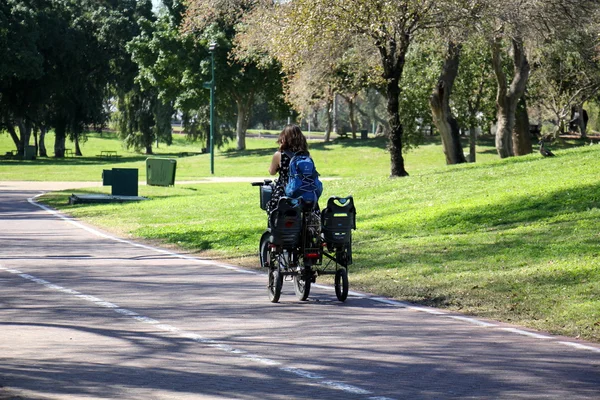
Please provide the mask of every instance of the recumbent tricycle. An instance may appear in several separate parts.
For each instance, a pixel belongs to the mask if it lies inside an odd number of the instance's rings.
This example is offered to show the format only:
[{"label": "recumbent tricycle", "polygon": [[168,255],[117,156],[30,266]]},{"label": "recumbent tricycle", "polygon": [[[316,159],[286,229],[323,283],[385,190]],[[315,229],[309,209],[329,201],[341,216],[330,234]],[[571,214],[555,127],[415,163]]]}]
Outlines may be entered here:
[{"label": "recumbent tricycle", "polygon": [[[274,303],[279,301],[284,280],[293,280],[296,296],[302,301],[308,300],[311,286],[319,275],[335,275],[334,281],[336,297],[342,302],[346,300],[348,293],[348,266],[352,264],[352,230],[356,229],[355,222],[356,212],[352,196],[344,197],[335,196],[328,199],[326,207],[319,214],[314,212],[315,204],[306,202],[300,198],[281,197],[278,201],[278,205],[268,216],[268,227],[260,239],[259,254],[261,266],[268,269],[268,293],[270,301]],[[275,185],[271,180],[265,179],[264,182],[253,182],[252,186],[260,186],[260,206],[265,211]]]}]

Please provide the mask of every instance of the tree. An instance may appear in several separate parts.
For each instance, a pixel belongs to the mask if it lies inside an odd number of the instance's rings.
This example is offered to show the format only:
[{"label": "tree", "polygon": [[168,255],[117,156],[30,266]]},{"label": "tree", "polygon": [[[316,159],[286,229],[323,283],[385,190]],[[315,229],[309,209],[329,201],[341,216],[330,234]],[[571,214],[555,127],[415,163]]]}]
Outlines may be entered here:
[{"label": "tree", "polygon": [[[463,49],[470,38],[476,37],[476,24],[471,23],[480,19],[485,8],[485,1],[471,1],[456,0],[444,2],[445,10],[442,21],[438,24],[437,35],[442,38],[446,45],[444,60],[440,75],[434,88],[430,101],[434,122],[441,136],[447,163],[453,164],[466,162],[460,140],[460,126],[451,104],[456,108],[456,104],[460,103],[461,99],[453,99],[452,95],[458,75],[471,72],[468,65],[459,69],[459,65],[464,63]],[[470,160],[475,161],[475,132],[471,123]],[[481,93],[481,84],[478,90],[473,90],[469,93]],[[471,110],[471,115],[477,111]],[[466,63],[472,61],[467,58]],[[464,93],[457,91],[459,95]]]},{"label": "tree", "polygon": [[[269,46],[271,55],[281,62],[287,71],[295,71],[296,64],[301,64],[310,54],[310,49],[321,43],[331,43],[333,38],[352,36],[363,39],[379,57],[379,64],[375,72],[381,77],[386,95],[389,126],[389,149],[391,157],[391,176],[407,176],[402,155],[403,143],[403,130],[400,113],[399,98],[401,93],[400,84],[409,45],[417,33],[433,26],[442,12],[436,1],[424,0],[418,2],[405,0],[392,2],[381,0],[357,0],[350,2],[342,2],[334,0],[295,0],[297,1],[271,4],[270,12],[262,10],[257,18],[260,22],[253,24],[273,46]],[[268,25],[268,32],[260,26]]]},{"label": "tree", "polygon": [[219,102],[231,103],[235,104],[237,114],[236,123],[236,130],[237,150],[244,150],[246,146],[245,139],[252,108],[257,98],[279,100],[282,92],[279,66],[272,62],[258,62],[252,53],[247,53],[245,57],[233,58],[234,39],[242,20],[242,16],[253,8],[255,2],[251,0],[190,0],[186,2],[187,8],[184,15],[183,26],[183,32],[194,35],[199,44],[207,45],[211,42],[217,42],[217,47],[215,51],[216,84],[218,91]]},{"label": "tree", "polygon": [[[532,76],[531,91],[537,101],[550,115],[557,123],[556,135],[565,133],[567,122],[571,118],[572,110],[576,109],[580,115],[584,113],[580,109],[585,102],[595,97],[600,89],[600,60],[596,56],[593,45],[597,35],[592,29],[575,30],[569,34],[550,42],[544,43],[539,49],[536,61],[536,67]],[[585,127],[581,127],[581,133],[585,138]]]},{"label": "tree", "polygon": [[173,109],[170,104],[164,104],[158,97],[155,90],[142,90],[136,85],[132,90],[119,98],[118,105],[118,113],[116,117],[119,129],[119,133],[126,146],[138,150],[144,150],[145,154],[153,154],[152,145],[158,138],[162,138],[167,144],[171,144],[171,118],[173,114]]},{"label": "tree", "polygon": [[[9,54],[13,56],[0,58],[0,125],[7,129],[19,153],[23,154],[24,145],[29,143],[29,136],[32,126],[31,120],[35,117],[39,102],[40,92],[35,84],[43,76],[44,68],[44,56],[39,50],[39,42],[45,37],[40,26],[40,15],[48,11],[50,4],[44,1],[32,2],[19,2],[15,0],[9,0],[0,4],[0,22],[3,29],[0,29],[0,50],[2,54]],[[20,126],[18,135],[15,127]]]},{"label": "tree", "polygon": [[[171,113],[176,109],[182,114],[183,126],[188,138],[193,141],[209,139],[208,130],[208,106],[209,99],[208,92],[202,88],[202,83],[210,79],[210,71],[206,61],[209,56],[206,46],[198,45],[192,36],[180,34],[184,5],[177,1],[166,2],[157,18],[139,20],[141,32],[128,43],[127,48],[137,68],[137,74],[135,79],[140,89],[156,96],[155,102],[172,107]],[[169,144],[172,140],[170,129],[159,129],[157,138]],[[154,118],[158,124],[167,125],[167,119],[170,128],[171,115],[165,115],[163,123],[159,113]],[[218,129],[216,143],[219,143]],[[166,111],[167,107],[159,108]],[[219,106],[216,112],[219,116]]]},{"label": "tree", "polygon": [[462,44],[460,70],[454,86],[452,104],[459,126],[469,130],[469,162],[476,162],[476,140],[478,127],[484,128],[490,126],[495,114],[495,89],[494,78],[491,66],[491,54],[483,37],[475,35],[470,35],[469,39]]},{"label": "tree", "polygon": [[512,47],[512,58],[514,69],[512,81],[509,84],[507,74],[503,69],[502,46],[502,38],[499,34],[491,44],[492,54],[492,65],[498,84],[496,101],[497,105],[497,114],[496,149],[501,159],[515,155],[513,147],[513,130],[515,126],[515,115],[518,103],[525,91],[530,71],[530,66],[526,55],[522,38],[518,36],[510,39]]},{"label": "tree", "polygon": [[[485,1],[487,8],[485,22],[481,25],[488,34],[492,55],[492,64],[497,80],[497,118],[496,149],[501,158],[519,154],[524,149],[530,149],[530,144],[521,142],[529,140],[529,133],[515,131],[515,115],[518,104],[526,89],[531,69],[527,52],[527,42],[532,49],[541,42],[552,41],[582,26],[593,24],[593,16],[598,10],[598,3],[594,0],[553,0],[549,1],[533,0],[512,0],[500,3],[491,1]],[[504,45],[509,45],[513,69],[511,78],[503,66]]]},{"label": "tree", "polygon": [[[403,145],[405,150],[418,145],[422,142],[425,133],[432,133],[433,121],[430,103],[431,94],[436,82],[439,78],[442,64],[443,47],[429,35],[420,35],[418,39],[413,41],[407,53],[400,89],[399,108],[401,122],[403,129]],[[384,89],[380,90],[385,93]]]},{"label": "tree", "polygon": [[449,41],[446,55],[441,73],[430,99],[431,108],[433,116],[433,120],[441,135],[447,164],[456,164],[466,162],[460,140],[460,130],[456,119],[453,115],[450,106],[451,95],[455,80],[458,73],[459,63],[462,44]]},{"label": "tree", "polygon": [[[22,1],[10,0],[3,4],[2,12],[9,22],[6,38],[14,38],[6,42],[15,47],[14,51],[9,48],[8,53],[17,55],[14,61],[9,61],[3,71],[14,71],[0,78],[0,87],[2,107],[2,119],[15,140],[15,126],[19,127],[20,136],[17,146],[20,151],[29,143],[31,133],[40,130],[40,151],[43,156],[46,149],[43,140],[45,130],[55,128],[54,152],[56,157],[63,157],[66,137],[70,136],[76,143],[76,154],[81,154],[78,143],[86,138],[82,136],[85,125],[101,125],[107,117],[104,106],[108,85],[114,75],[112,66],[118,63],[112,50],[121,43],[113,33],[128,21],[126,11],[139,4],[134,0],[114,0],[100,3],[90,0],[81,1],[69,0],[59,2],[47,0],[32,0]],[[149,1],[138,3],[150,5]],[[25,62],[26,67],[18,65]]]}]

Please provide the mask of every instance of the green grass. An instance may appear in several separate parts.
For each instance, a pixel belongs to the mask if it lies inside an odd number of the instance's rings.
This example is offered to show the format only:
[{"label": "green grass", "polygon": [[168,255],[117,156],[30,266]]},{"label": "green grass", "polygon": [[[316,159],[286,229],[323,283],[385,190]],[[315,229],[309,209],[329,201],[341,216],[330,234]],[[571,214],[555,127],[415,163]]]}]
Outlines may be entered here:
[{"label": "green grass", "polygon": [[[61,181],[92,181],[101,180],[102,170],[115,167],[126,168],[138,168],[140,180],[145,181],[145,160],[149,156],[124,149],[113,133],[105,133],[101,136],[96,133],[90,133],[86,142],[81,144],[83,156],[70,158],[58,159],[51,157],[28,161],[0,159],[0,180]],[[386,176],[389,172],[389,154],[386,149],[386,141],[382,138],[365,141],[345,139],[339,139],[327,144],[317,139],[309,141],[311,153],[318,162],[318,169],[324,176],[335,177],[376,176]],[[243,152],[235,152],[235,143],[231,142],[216,152],[214,163],[216,177],[235,176],[263,176],[267,174],[267,168],[277,147],[275,138],[247,138],[247,150]],[[177,158],[176,181],[199,180],[210,176],[210,158],[208,154],[180,157],[181,153],[199,153],[204,144],[188,142],[183,135],[175,135],[172,147],[161,144],[154,151],[154,156]],[[426,144],[407,154],[406,167],[412,173],[445,165],[438,143]],[[0,155],[14,149],[14,145],[7,134],[0,134]],[[491,160],[497,158],[486,143],[478,156],[480,160]],[[116,150],[121,157],[117,160],[112,159],[106,160],[97,156],[103,150]],[[48,134],[46,141],[49,153],[52,153],[53,134]],[[67,143],[66,148],[74,148],[73,143]]]},{"label": "green grass", "polygon": [[[325,182],[324,196],[353,194],[356,203],[358,228],[354,236],[354,263],[350,269],[351,288],[514,323],[559,334],[580,337],[600,342],[600,229],[600,146],[553,148],[558,157],[542,158],[537,154],[499,161],[489,141],[479,147],[478,163],[446,167],[440,145],[434,141],[406,154],[408,178],[388,179],[389,158],[383,141],[373,140],[365,141],[339,140],[332,144],[311,143],[312,152],[322,176],[336,176],[343,179]],[[258,239],[265,226],[265,216],[258,206],[258,189],[247,184],[183,184],[168,188],[140,186],[140,194],[153,200],[136,204],[67,206],[65,201],[70,192],[45,196],[43,201],[72,215],[111,230],[117,225],[119,233],[253,266],[257,264],[256,250]],[[215,166],[219,176],[263,176],[275,146],[273,139],[248,139],[249,150],[241,153],[225,149],[216,157]],[[53,170],[66,168],[62,162],[50,160],[42,166],[35,166],[35,162],[0,162],[0,179],[17,179],[28,168],[37,169],[43,177],[60,175]],[[178,159],[177,177],[199,178],[208,176],[207,155]],[[72,168],[74,175],[94,180],[94,173],[78,171],[95,165]],[[144,156],[136,161],[142,169]],[[95,168],[106,168],[105,164],[96,164]],[[63,163],[78,162],[70,159]]]}]

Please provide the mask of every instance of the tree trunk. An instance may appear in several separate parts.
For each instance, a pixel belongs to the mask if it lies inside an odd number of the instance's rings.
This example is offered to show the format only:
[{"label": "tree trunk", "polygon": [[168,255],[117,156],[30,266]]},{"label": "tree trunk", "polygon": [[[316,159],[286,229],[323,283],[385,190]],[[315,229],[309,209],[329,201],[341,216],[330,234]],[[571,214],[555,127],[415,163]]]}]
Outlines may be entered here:
[{"label": "tree trunk", "polygon": [[18,152],[20,140],[18,135],[16,133],[15,128],[10,122],[7,126],[8,131],[15,145],[15,147],[17,150]]},{"label": "tree trunk", "polygon": [[466,161],[460,140],[460,133],[457,121],[452,114],[449,103],[454,82],[458,73],[460,57],[461,45],[450,42],[448,46],[446,57],[439,79],[430,99],[430,105],[432,112],[433,121],[440,133],[442,140],[447,165],[454,164],[465,163]]},{"label": "tree trunk", "polygon": [[512,135],[513,150],[514,155],[520,156],[532,153],[532,148],[531,135],[529,131],[529,121],[527,107],[525,98],[523,95],[519,101],[516,111],[516,117],[515,124]]},{"label": "tree trunk", "polygon": [[46,127],[44,126],[40,126],[40,130],[39,143],[38,153],[40,157],[47,157],[47,150],[45,144]]},{"label": "tree trunk", "polygon": [[55,132],[54,155],[55,158],[64,158],[64,154],[66,138],[66,122],[62,120],[57,120],[55,127]]},{"label": "tree trunk", "polygon": [[237,110],[238,111],[237,118],[236,127],[237,151],[246,150],[246,141],[245,143],[247,129],[250,115],[250,109],[252,102],[252,96],[247,97],[249,98],[236,100]]},{"label": "tree trunk", "polygon": [[410,42],[410,38],[407,33],[399,44],[391,38],[386,45],[379,43],[378,47],[381,57],[384,71],[383,76],[386,82],[386,90],[387,110],[390,130],[388,147],[390,152],[391,164],[391,177],[401,177],[408,176],[408,172],[405,170],[404,161],[402,154],[402,144],[403,128],[400,119],[399,107],[400,83],[405,62],[405,58]]},{"label": "tree trunk", "polygon": [[404,166],[404,160],[402,154],[402,142],[403,128],[400,121],[399,110],[399,99],[400,89],[398,80],[389,80],[387,87],[387,107],[389,119],[390,132],[389,137],[389,148],[391,159],[391,177],[401,177],[408,176]]},{"label": "tree trunk", "polygon": [[338,95],[339,94],[335,93],[333,94],[332,111],[332,130],[337,136],[340,133],[338,125],[338,103],[337,99]]},{"label": "tree trunk", "polygon": [[515,124],[515,120],[516,104],[508,99],[504,99],[507,101],[497,103],[497,118],[495,142],[497,152],[501,159],[514,156],[512,140],[512,129]]},{"label": "tree trunk", "polygon": [[333,106],[333,95],[332,97],[331,95],[327,97],[327,102],[326,106],[327,114],[326,112],[327,117],[327,121],[325,135],[324,142],[329,142],[330,141],[331,133],[333,126],[333,120],[332,116]]},{"label": "tree trunk", "polygon": [[478,89],[475,98],[471,100],[467,100],[467,104],[469,115],[469,159],[468,161],[473,163],[476,162],[477,129],[478,124],[478,120],[477,115],[481,107],[481,103],[483,95],[484,86],[486,79],[484,74],[482,74]]},{"label": "tree trunk", "polygon": [[350,125],[351,127],[352,139],[356,139],[357,137],[356,133],[357,131],[356,114],[355,109],[356,111],[356,98],[357,94],[355,93],[347,96],[342,94],[339,95],[345,100],[348,105],[349,119]]},{"label": "tree trunk", "polygon": [[472,163],[476,162],[476,151],[477,133],[476,128],[475,126],[471,126],[469,130],[469,162],[473,162]]},{"label": "tree trunk", "polygon": [[350,96],[349,96],[348,100],[349,112],[349,117],[351,126],[352,134],[352,138],[355,139],[357,138],[356,131],[357,133],[357,126],[355,114],[355,101],[356,95],[354,94]]},{"label": "tree trunk", "polygon": [[525,54],[521,38],[512,38],[513,55],[514,77],[509,87],[507,77],[503,70],[501,51],[501,38],[499,37],[491,44],[492,52],[492,64],[497,80],[497,100],[496,98],[497,112],[496,149],[501,158],[509,157],[514,155],[513,149],[512,136],[513,129],[515,125],[515,115],[518,102],[525,90],[530,72],[530,67]]},{"label": "tree trunk", "polygon": [[32,125],[31,121],[27,120],[19,119],[17,123],[20,132],[20,136],[18,148],[18,152],[20,155],[24,155],[24,151],[25,147],[29,145],[32,129]]},{"label": "tree trunk", "polygon": [[583,104],[578,104],[577,108],[579,115],[579,120],[578,120],[581,138],[584,139],[587,137],[587,122],[585,116],[587,112],[583,109]]},{"label": "tree trunk", "polygon": [[38,136],[38,127],[34,125],[33,129],[32,131],[34,140],[34,144],[36,151],[36,158],[38,155],[37,153],[39,149]]},{"label": "tree trunk", "polygon": [[[75,155],[78,156],[82,156],[82,153],[80,148],[79,139],[79,135],[77,134],[74,139],[75,145]],[[148,153],[146,154],[150,154],[152,153]]]}]

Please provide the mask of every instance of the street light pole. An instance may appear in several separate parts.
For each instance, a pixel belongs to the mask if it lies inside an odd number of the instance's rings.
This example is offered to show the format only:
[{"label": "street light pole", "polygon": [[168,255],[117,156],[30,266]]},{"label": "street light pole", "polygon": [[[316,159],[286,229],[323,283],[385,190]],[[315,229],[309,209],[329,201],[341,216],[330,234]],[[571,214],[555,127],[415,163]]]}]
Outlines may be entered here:
[{"label": "street light pole", "polygon": [[216,46],[216,42],[211,42],[209,46],[209,50],[211,54],[211,70],[210,93],[210,164],[211,174],[215,175],[214,174],[214,105],[215,83],[215,76],[214,57],[214,53]]}]

